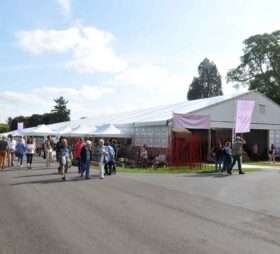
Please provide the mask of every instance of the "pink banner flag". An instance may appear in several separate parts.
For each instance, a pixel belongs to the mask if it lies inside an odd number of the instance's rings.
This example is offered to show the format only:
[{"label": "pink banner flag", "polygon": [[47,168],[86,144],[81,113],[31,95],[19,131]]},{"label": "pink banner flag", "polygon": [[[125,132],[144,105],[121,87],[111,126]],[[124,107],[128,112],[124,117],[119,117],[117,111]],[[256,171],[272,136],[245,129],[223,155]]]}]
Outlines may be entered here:
[{"label": "pink banner flag", "polygon": [[253,113],[255,105],[255,101],[251,100],[238,100],[237,103],[236,116],[235,133],[243,133],[250,132],[250,127]]},{"label": "pink banner flag", "polygon": [[180,129],[180,128],[199,129],[209,129],[210,124],[209,117],[210,116],[197,115],[189,114],[185,114],[173,113],[173,128]]}]

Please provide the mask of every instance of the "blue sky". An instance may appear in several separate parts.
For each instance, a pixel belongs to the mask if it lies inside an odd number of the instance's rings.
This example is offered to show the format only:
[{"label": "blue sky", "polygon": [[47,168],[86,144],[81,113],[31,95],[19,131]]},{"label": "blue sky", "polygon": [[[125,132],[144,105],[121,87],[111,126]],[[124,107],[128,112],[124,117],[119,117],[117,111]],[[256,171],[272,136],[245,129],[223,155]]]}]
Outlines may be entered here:
[{"label": "blue sky", "polygon": [[[8,116],[24,115],[47,112],[53,105],[53,98],[62,95],[69,99],[73,120],[82,116],[91,116],[182,101],[186,99],[187,88],[192,79],[197,73],[197,65],[206,57],[214,61],[223,77],[229,69],[236,66],[242,53],[242,41],[251,35],[258,33],[271,32],[280,28],[279,10],[280,4],[279,0],[210,0],[102,0],[50,0],[46,1],[30,0],[11,0],[1,3],[0,10],[0,121],[5,121]],[[224,93],[234,92],[232,85],[224,83]]]}]

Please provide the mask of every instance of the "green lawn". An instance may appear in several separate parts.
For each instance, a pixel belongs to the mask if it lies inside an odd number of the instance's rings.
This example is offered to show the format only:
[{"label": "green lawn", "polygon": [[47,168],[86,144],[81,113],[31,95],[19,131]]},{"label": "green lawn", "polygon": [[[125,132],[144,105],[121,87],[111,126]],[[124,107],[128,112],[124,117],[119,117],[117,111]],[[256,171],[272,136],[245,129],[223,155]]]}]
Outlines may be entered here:
[{"label": "green lawn", "polygon": [[[214,165],[210,164],[204,164],[201,168],[199,167],[195,168],[181,167],[175,167],[155,168],[136,168],[122,167],[118,167],[117,171],[119,172],[128,173],[146,173],[151,174],[155,173],[166,174],[172,174],[189,173],[193,173],[204,174],[215,173],[216,171]],[[252,165],[252,168],[247,168],[243,170],[246,172],[253,172],[259,170],[259,168],[254,168]]]},{"label": "green lawn", "polygon": [[252,161],[248,161],[250,162],[245,162],[246,164],[251,165],[266,166],[278,168],[280,168],[280,162],[272,163],[269,161],[254,161],[256,162]]}]

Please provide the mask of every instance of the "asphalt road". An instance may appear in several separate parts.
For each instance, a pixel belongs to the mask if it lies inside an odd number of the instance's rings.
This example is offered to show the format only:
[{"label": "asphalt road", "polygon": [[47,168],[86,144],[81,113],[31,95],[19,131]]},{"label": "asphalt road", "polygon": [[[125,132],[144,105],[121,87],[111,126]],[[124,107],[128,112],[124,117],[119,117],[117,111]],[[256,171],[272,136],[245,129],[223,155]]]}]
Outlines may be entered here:
[{"label": "asphalt road", "polygon": [[206,253],[210,254],[225,253],[271,253],[280,253],[280,204],[279,200],[280,186],[280,171],[268,171],[247,174],[243,176],[235,175],[228,177],[221,177],[217,175],[158,175],[120,174],[100,180],[97,176],[89,180],[81,180],[73,168],[68,176],[68,181],[62,182],[59,176],[55,174],[55,169],[45,169],[41,162],[35,164],[32,170],[13,168],[0,173],[0,254],[18,254],[50,254],[54,253],[85,254],[93,253],[100,254],[135,254],[156,253],[167,254]]}]

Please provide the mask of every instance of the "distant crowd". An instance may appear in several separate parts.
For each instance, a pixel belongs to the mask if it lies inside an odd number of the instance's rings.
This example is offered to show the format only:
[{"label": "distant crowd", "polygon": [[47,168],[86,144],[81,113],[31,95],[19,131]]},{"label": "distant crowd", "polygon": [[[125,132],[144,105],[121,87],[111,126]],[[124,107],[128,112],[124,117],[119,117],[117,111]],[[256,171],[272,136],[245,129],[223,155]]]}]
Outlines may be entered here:
[{"label": "distant crowd", "polygon": [[[242,163],[241,159],[243,151],[243,147],[246,143],[246,141],[241,137],[239,136],[238,135],[232,145],[231,142],[225,142],[225,144],[223,144],[219,142],[212,150],[212,156],[214,159],[216,166],[216,171],[227,172],[228,174],[232,174],[232,170],[235,164],[237,163],[239,172],[239,174],[244,174],[244,173],[242,169]],[[271,162],[275,163],[276,159],[276,147],[272,144],[268,152],[268,156]],[[252,150],[256,149],[255,145]]]},{"label": "distant crowd", "polygon": [[215,159],[216,168],[217,172],[218,170],[222,172],[226,171],[228,174],[232,174],[232,169],[237,162],[238,166],[239,174],[244,174],[244,172],[242,168],[241,158],[243,150],[243,145],[247,144],[246,143],[246,142],[242,137],[238,136],[237,136],[233,144],[231,146],[231,142],[227,142],[223,145],[222,143],[218,143],[216,147],[213,149],[212,154],[213,155]]},{"label": "distant crowd", "polygon": [[85,179],[90,179],[90,173],[91,163],[94,159],[98,164],[100,180],[106,175],[116,174],[116,165],[117,147],[114,141],[106,142],[102,139],[100,139],[95,147],[91,141],[78,138],[74,145],[69,146],[67,138],[61,137],[57,143],[49,136],[47,138],[44,142],[42,147],[38,150],[36,147],[36,139],[28,137],[26,141],[22,136],[16,139],[10,135],[8,138],[3,137],[0,141],[0,169],[4,169],[6,167],[13,167],[15,166],[23,168],[24,156],[26,159],[26,165],[28,169],[32,169],[33,158],[36,151],[37,150],[40,156],[43,151],[43,156],[46,161],[46,167],[49,168],[54,161],[55,157],[58,164],[58,172],[61,176],[63,181],[65,181],[68,170],[74,162],[81,177],[85,177]]}]

